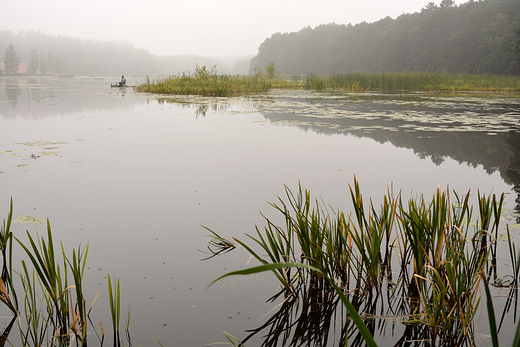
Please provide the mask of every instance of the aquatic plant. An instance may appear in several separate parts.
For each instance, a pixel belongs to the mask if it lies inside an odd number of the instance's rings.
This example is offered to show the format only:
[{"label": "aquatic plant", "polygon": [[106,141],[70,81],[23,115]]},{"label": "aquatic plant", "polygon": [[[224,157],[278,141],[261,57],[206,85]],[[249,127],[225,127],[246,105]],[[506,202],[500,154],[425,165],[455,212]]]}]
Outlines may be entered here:
[{"label": "aquatic plant", "polygon": [[493,92],[499,91],[506,92],[520,92],[520,78],[515,76],[474,75],[466,74],[455,74],[420,72],[415,72],[411,73],[405,71],[401,73],[345,73],[326,75],[308,74],[305,78],[304,84],[306,89],[317,90],[333,89],[354,92],[362,92],[367,90],[388,92],[393,91],[419,91],[432,92],[449,91],[453,92],[458,91],[470,91]]},{"label": "aquatic plant", "polygon": [[120,283],[118,278],[116,286],[114,289],[112,286],[110,275],[108,275],[108,281],[109,301],[113,327],[114,341],[114,346],[120,346],[119,330],[120,316]]},{"label": "aquatic plant", "polygon": [[[267,224],[262,232],[257,226],[255,236],[246,235],[255,242],[251,245],[234,237],[234,242],[248,251],[261,265],[255,268],[232,272],[223,276],[272,271],[283,288],[269,300],[284,297],[283,310],[262,327],[276,333],[264,341],[264,346],[274,346],[280,337],[285,345],[297,345],[302,336],[294,336],[290,344],[287,340],[294,310],[294,301],[305,306],[315,301],[320,303],[324,316],[313,318],[321,324],[312,328],[326,334],[331,310],[324,307],[334,307],[331,293],[341,292],[348,301],[349,318],[352,314],[349,307],[358,312],[363,324],[373,336],[376,328],[375,317],[389,316],[400,317],[399,321],[406,326],[400,342],[421,339],[435,345],[470,345],[474,343],[474,320],[480,303],[481,271],[488,271],[488,279],[494,273],[496,286],[509,286],[513,291],[518,280],[519,262],[514,244],[508,240],[513,271],[507,285],[496,275],[497,267],[496,245],[504,195],[478,195],[479,211],[476,225],[471,222],[473,209],[470,203],[470,191],[461,196],[454,192],[455,200],[452,204],[449,191],[437,190],[430,201],[420,197],[403,201],[401,195],[394,196],[390,188],[384,197],[380,208],[376,209],[371,199],[368,210],[364,203],[358,181],[354,176],[354,183],[350,188],[353,211],[347,218],[342,211],[332,212],[317,200],[313,205],[309,192],[300,186],[294,195],[286,185],[286,198],[270,204],[284,217],[285,227],[277,226],[264,216]],[[342,345],[354,331],[347,318],[344,322]],[[305,326],[301,319],[307,315],[305,307],[300,307],[301,317],[296,317],[299,327]],[[308,342],[313,339],[323,342],[323,335],[317,334],[304,339]],[[363,335],[355,337],[356,344],[366,339]],[[383,329],[385,318],[380,318],[379,329]],[[397,274],[388,270],[398,264]]]},{"label": "aquatic plant", "polygon": [[[70,346],[74,344],[87,347],[88,324],[90,320],[90,311],[97,297],[97,294],[88,310],[83,289],[83,277],[85,270],[89,246],[73,248],[71,257],[67,256],[64,248],[61,243],[61,259],[56,253],[50,223],[47,219],[47,238],[32,235],[27,230],[28,245],[12,235],[11,228],[13,205],[11,200],[7,221],[3,220],[0,230],[0,245],[3,257],[3,274],[0,280],[0,301],[7,306],[13,314],[13,318],[0,337],[0,345],[12,344],[9,338],[9,334],[16,321],[20,334],[20,342],[22,346]],[[19,307],[17,299],[17,292],[13,276],[17,272],[13,270],[12,255],[12,244],[14,238],[29,257],[29,261],[21,260],[22,270],[18,272],[21,283],[23,303]],[[109,276],[109,297],[114,326],[114,345],[120,345],[119,334],[120,299],[119,280],[115,295],[113,295]],[[130,314],[128,314],[126,329],[127,338],[130,343],[128,330]],[[73,279],[73,285],[68,282],[69,274]],[[102,329],[103,336],[99,341],[103,346],[104,334]]]},{"label": "aquatic plant", "polygon": [[145,82],[136,87],[136,91],[162,94],[185,95],[219,96],[220,97],[241,95],[249,93],[262,93],[266,92],[272,88],[281,88],[290,85],[295,86],[287,81],[277,78],[269,78],[263,74],[257,74],[253,76],[234,76],[219,74],[218,70],[215,66],[208,70],[205,66],[200,67],[196,65],[193,75],[182,74],[177,76],[172,76],[165,78],[154,80],[147,78]]}]

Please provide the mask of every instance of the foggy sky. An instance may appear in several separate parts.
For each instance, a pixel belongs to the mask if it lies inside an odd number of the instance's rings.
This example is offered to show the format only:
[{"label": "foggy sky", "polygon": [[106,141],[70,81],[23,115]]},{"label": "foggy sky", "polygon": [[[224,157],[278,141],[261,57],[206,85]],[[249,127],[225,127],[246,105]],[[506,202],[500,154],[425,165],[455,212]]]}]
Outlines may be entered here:
[{"label": "foggy sky", "polygon": [[[72,0],[1,0],[0,29],[8,29],[16,33],[21,30],[35,30],[48,34],[90,39],[128,42],[139,48],[143,48],[156,55],[176,55],[191,54],[203,56],[230,56],[255,55],[260,44],[274,33],[296,32],[307,26],[314,27],[318,25],[332,23],[343,24],[376,21],[387,16],[394,18],[403,13],[419,12],[430,0],[263,0],[259,1],[241,0],[149,0],[145,1],[127,0],[90,0],[86,1]],[[438,5],[441,0],[432,0]],[[466,1],[458,0],[457,4]]]}]

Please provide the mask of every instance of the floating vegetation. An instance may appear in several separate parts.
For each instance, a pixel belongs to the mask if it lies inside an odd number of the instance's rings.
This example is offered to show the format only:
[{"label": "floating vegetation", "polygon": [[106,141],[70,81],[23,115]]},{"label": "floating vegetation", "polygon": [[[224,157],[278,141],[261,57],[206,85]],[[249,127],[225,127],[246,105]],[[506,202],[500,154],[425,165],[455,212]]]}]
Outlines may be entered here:
[{"label": "floating vegetation", "polygon": [[[286,198],[270,205],[284,217],[285,227],[279,227],[265,216],[267,226],[262,230],[257,227],[255,235],[247,235],[251,243],[234,238],[234,244],[243,248],[262,265],[226,274],[212,282],[231,275],[242,275],[271,271],[283,288],[268,301],[284,298],[278,311],[260,328],[252,330],[242,343],[265,330],[269,330],[262,346],[293,345],[326,345],[332,330],[339,327],[341,331],[339,345],[347,345],[347,339],[353,339],[355,345],[369,344],[373,335],[385,336],[389,330],[402,332],[397,345],[421,341],[433,346],[451,346],[474,345],[476,338],[474,321],[480,304],[482,284],[511,289],[509,297],[512,301],[516,294],[520,264],[520,256],[507,230],[507,236],[499,234],[504,196],[477,194],[477,215],[473,219],[473,207],[470,203],[470,192],[461,195],[438,189],[429,201],[423,197],[404,200],[389,189],[378,208],[371,201],[365,205],[357,179],[350,188],[353,211],[349,216],[340,211],[331,212],[325,203],[311,200],[310,192],[300,187],[295,195],[286,187]],[[497,245],[500,240],[509,249],[510,261],[497,256]],[[395,329],[395,324],[404,324],[404,329]],[[511,306],[506,305],[502,320]],[[506,269],[507,274],[498,274],[499,270]],[[506,266],[499,266],[498,261],[504,261]],[[500,331],[501,322],[493,333]],[[232,241],[219,241],[219,245]]]},{"label": "floating vegetation", "polygon": [[19,152],[25,152],[25,150],[5,150],[7,151],[0,152],[0,154],[8,154],[14,156],[21,156],[21,154],[16,153]]},{"label": "floating vegetation", "polygon": [[40,152],[38,153],[42,156],[54,155],[57,155],[61,152],[57,151],[42,151],[44,152]]},{"label": "floating vegetation", "polygon": [[37,141],[33,142],[25,142],[17,143],[15,144],[19,144],[27,146],[48,146],[52,145],[69,144],[66,142],[60,142],[42,141]]},{"label": "floating vegetation", "polygon": [[75,161],[71,161],[71,163],[75,164],[79,163],[83,163],[86,161],[82,160],[79,160]]},{"label": "floating vegetation", "polygon": [[13,223],[18,223],[37,224],[42,224],[46,223],[46,219],[44,219],[36,218],[27,214],[17,217],[14,221],[13,219]]},{"label": "floating vegetation", "polygon": [[19,167],[27,167],[30,165],[28,164],[19,164],[15,166]]}]

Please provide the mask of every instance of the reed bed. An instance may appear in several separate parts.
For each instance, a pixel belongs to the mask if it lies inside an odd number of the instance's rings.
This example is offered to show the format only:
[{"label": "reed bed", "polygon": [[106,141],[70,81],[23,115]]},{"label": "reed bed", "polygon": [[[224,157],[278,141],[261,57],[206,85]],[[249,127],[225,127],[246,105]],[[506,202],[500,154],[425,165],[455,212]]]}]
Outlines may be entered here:
[{"label": "reed bed", "polygon": [[344,90],[353,92],[376,91],[388,92],[401,91],[449,92],[469,91],[488,92],[508,92],[515,93],[520,92],[520,77],[515,76],[478,75],[417,72],[405,72],[401,73],[344,73],[328,75],[309,74],[305,78],[304,85],[306,89],[313,90],[324,90],[328,89],[339,90]]},{"label": "reed bed", "polygon": [[267,92],[271,87],[271,81],[260,79],[253,77],[236,77],[224,75],[220,75],[212,77],[206,78],[186,77],[171,77],[143,84],[136,87],[136,90],[143,92],[180,95],[191,95],[214,96],[220,97],[241,95],[248,93],[258,93]]},{"label": "reed bed", "polygon": [[184,95],[195,95],[224,97],[240,95],[251,93],[263,93],[268,91],[272,88],[287,88],[294,83],[277,78],[270,78],[265,74],[260,71],[252,76],[232,76],[218,73],[216,66],[208,70],[205,66],[200,67],[196,64],[194,74],[184,73],[177,76],[171,76],[166,78],[154,80],[147,78],[144,83],[136,87],[137,91],[163,94]]},{"label": "reed bed", "polygon": [[[2,254],[2,274],[0,280],[0,299],[9,309],[13,315],[11,322],[0,335],[0,345],[14,344],[9,336],[14,325],[18,325],[19,341],[15,343],[25,347],[42,346],[87,346],[87,336],[94,332],[98,338],[98,345],[103,346],[104,332],[100,322],[101,337],[92,324],[90,312],[98,295],[93,298],[89,308],[83,289],[83,279],[89,247],[72,248],[72,256],[67,256],[63,244],[59,249],[55,247],[49,220],[47,220],[47,239],[27,232],[28,244],[12,235],[11,227],[13,204],[11,200],[7,221],[3,220],[0,230],[0,247]],[[119,279],[116,288],[113,295],[109,276],[109,296],[114,332],[113,347],[120,346],[122,342],[119,336],[120,299]],[[12,261],[14,240],[18,243],[29,259],[21,261],[22,270],[17,273]],[[128,315],[126,328],[127,338],[130,344],[128,329],[130,320]],[[18,277],[20,282],[15,281]],[[16,284],[21,284],[21,288]]]},{"label": "reed bed", "polygon": [[[286,197],[270,204],[284,217],[285,227],[276,226],[265,216],[267,227],[262,230],[257,227],[255,235],[247,235],[250,243],[234,238],[235,243],[253,256],[262,265],[220,276],[272,271],[283,289],[272,298],[285,297],[284,310],[280,315],[286,327],[293,326],[286,314],[295,310],[289,303],[297,301],[300,305],[316,301],[323,304],[311,320],[321,324],[314,329],[327,330],[326,316],[330,318],[334,300],[331,296],[339,295],[348,313],[344,317],[343,338],[340,344],[345,346],[348,337],[354,337],[355,345],[372,344],[366,336],[366,330],[372,336],[386,324],[384,319],[376,325],[377,317],[397,317],[406,327],[400,342],[421,340],[432,346],[469,346],[475,343],[474,321],[480,304],[482,283],[503,287],[504,283],[497,274],[496,246],[504,195],[486,195],[478,192],[476,218],[470,200],[470,191],[462,195],[438,189],[430,200],[422,197],[404,201],[400,195],[388,190],[378,208],[370,201],[367,205],[363,200],[358,181],[354,177],[354,183],[350,188],[353,211],[349,216],[340,211],[332,211],[322,202],[312,200],[309,192],[300,186],[295,195],[286,187]],[[274,317],[269,329],[277,334],[268,338],[263,346],[288,345],[288,329],[273,326],[278,319]],[[512,273],[509,287],[515,292],[509,296],[514,299],[517,289],[519,259],[514,244],[509,240]],[[303,316],[310,317],[306,308],[301,308],[301,317],[292,316],[300,325]],[[301,336],[294,336],[291,345],[296,345]],[[324,342],[322,334],[312,342]],[[229,242],[221,240],[218,244],[229,246]]]},{"label": "reed bed", "polygon": [[380,91],[384,92],[411,91],[438,92],[459,92],[463,91],[488,92],[501,92],[516,93],[520,92],[520,77],[513,76],[455,74],[422,72],[382,73],[338,73],[330,75],[319,75],[311,73],[302,78],[298,75],[291,78],[280,78],[281,73],[275,73],[274,62],[271,70],[267,67],[265,72],[256,68],[254,76],[232,76],[218,73],[216,65],[209,69],[196,65],[193,74],[187,72],[174,76],[152,80],[148,76],[145,82],[136,87],[137,91],[163,94],[216,96],[223,97],[241,95],[251,93],[264,93],[274,88],[285,89],[332,90],[341,90],[351,92]]}]

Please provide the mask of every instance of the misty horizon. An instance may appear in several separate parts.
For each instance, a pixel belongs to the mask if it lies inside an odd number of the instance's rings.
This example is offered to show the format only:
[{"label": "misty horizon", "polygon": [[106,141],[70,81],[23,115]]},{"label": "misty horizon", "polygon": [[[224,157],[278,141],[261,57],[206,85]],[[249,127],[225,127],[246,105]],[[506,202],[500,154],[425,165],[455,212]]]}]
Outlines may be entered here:
[{"label": "misty horizon", "polygon": [[[229,0],[217,3],[201,0],[179,5],[171,4],[162,0],[154,0],[146,5],[115,1],[109,3],[96,0],[78,5],[73,5],[63,0],[53,0],[45,2],[28,0],[8,3],[0,29],[11,30],[15,35],[21,31],[26,32],[33,30],[49,35],[63,36],[84,40],[103,41],[129,44],[157,56],[241,57],[251,57],[257,54],[259,46],[268,38],[277,33],[295,32],[307,27],[313,28],[323,24],[355,24],[363,22],[372,22],[388,17],[395,18],[402,14],[420,12],[430,1],[403,0],[391,2],[380,0],[368,0],[364,2],[344,2],[337,0],[328,0],[318,7],[311,1],[297,2],[291,1],[282,3],[273,1],[263,2],[260,7],[253,3],[245,4],[235,0]],[[465,1],[455,1],[457,6]]]}]

